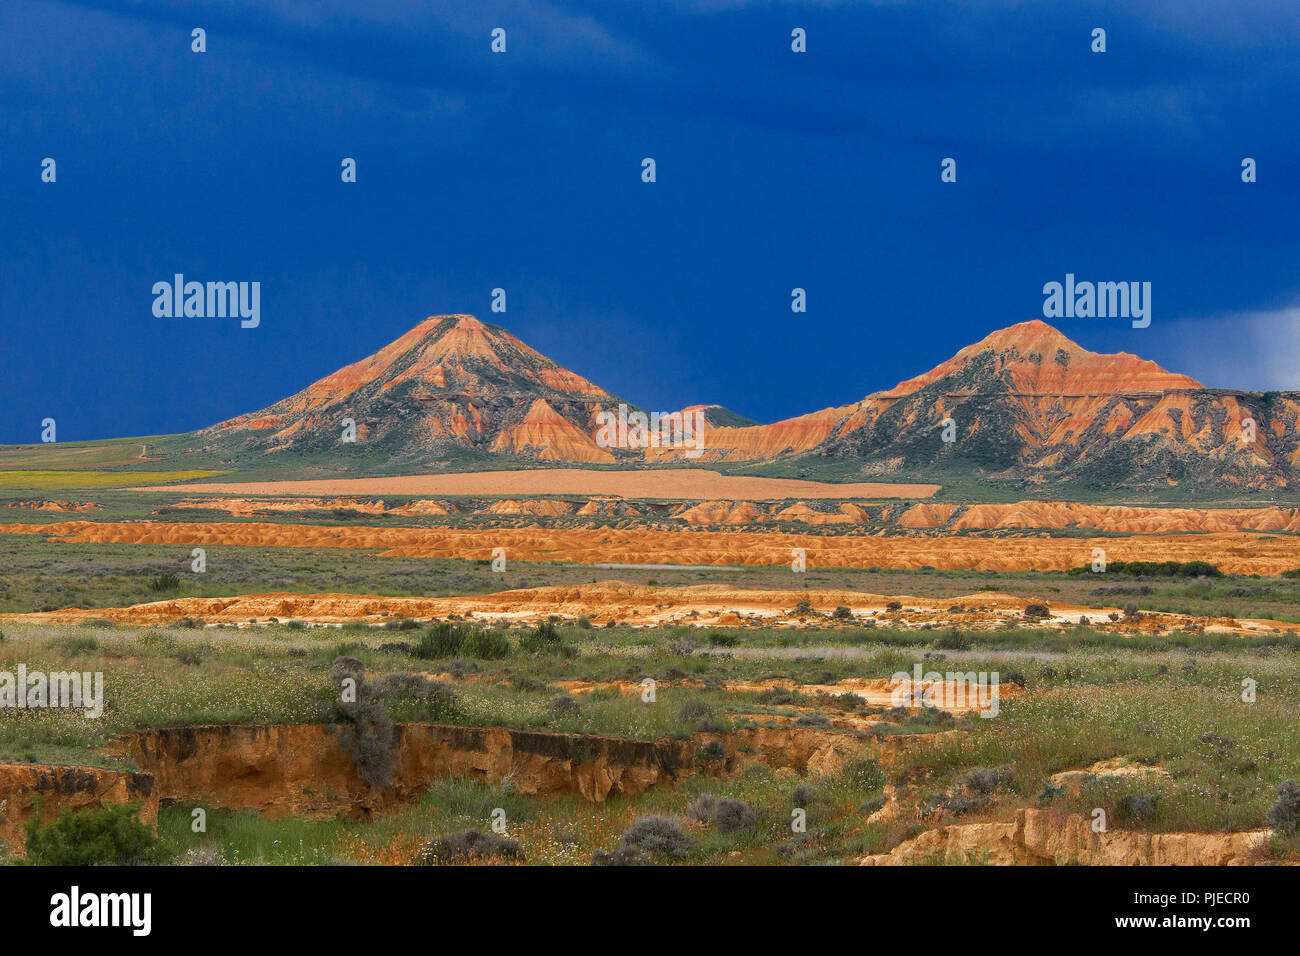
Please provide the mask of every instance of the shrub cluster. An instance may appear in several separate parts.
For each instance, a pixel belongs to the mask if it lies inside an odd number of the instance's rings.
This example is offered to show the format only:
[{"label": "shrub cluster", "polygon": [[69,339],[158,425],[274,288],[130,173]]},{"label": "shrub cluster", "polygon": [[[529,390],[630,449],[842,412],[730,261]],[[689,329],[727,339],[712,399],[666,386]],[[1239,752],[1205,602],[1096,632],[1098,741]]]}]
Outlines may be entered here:
[{"label": "shrub cluster", "polygon": [[491,832],[486,833],[474,828],[438,837],[422,847],[418,860],[424,865],[460,860],[496,857],[507,859],[522,859],[524,855],[520,844],[516,841]]},{"label": "shrub cluster", "polygon": [[60,814],[57,820],[41,827],[39,808],[27,825],[26,862],[34,865],[57,866],[129,865],[157,864],[163,862],[163,851],[160,841],[151,828],[140,822],[138,804],[117,804]]},{"label": "shrub cluster", "polygon": [[439,622],[428,629],[411,649],[411,655],[419,659],[431,660],[463,656],[487,660],[502,659],[510,655],[511,647],[509,636],[499,629],[474,627],[450,622]]},{"label": "shrub cluster", "polygon": [[737,799],[716,796],[710,793],[703,793],[688,805],[686,813],[689,817],[701,823],[714,825],[719,832],[728,833],[752,826],[756,823],[757,817],[755,810],[749,805]]},{"label": "shrub cluster", "polygon": [[682,859],[690,855],[692,847],[691,840],[684,831],[679,820],[670,817],[655,815],[636,819],[622,836],[619,847],[612,852],[596,851],[592,860],[593,865],[636,865],[651,862],[656,859]]}]

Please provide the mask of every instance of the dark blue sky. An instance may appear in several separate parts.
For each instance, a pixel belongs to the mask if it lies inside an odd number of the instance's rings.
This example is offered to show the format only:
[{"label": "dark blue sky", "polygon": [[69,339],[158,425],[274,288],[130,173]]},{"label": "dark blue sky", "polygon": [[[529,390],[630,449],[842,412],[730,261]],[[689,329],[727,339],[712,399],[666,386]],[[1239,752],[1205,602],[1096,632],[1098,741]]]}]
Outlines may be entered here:
[{"label": "dark blue sky", "polygon": [[[1042,315],[1042,284],[1065,277],[1153,282],[1153,325],[1141,331],[1118,319],[1060,320],[1057,327],[1090,349],[1135,352],[1219,386],[1300,388],[1300,5],[1272,2],[1021,3],[500,2],[287,0],[0,2],[0,442],[38,441],[42,417],[56,417],[61,441],[188,430],[264,406],[381,347],[432,313],[471,312],[507,328],[555,360],[648,409],[714,401],[764,422],[850,401],[928,368],[996,328]],[[151,286],[178,271],[193,279],[261,281],[262,326],[242,331],[236,319],[155,319]],[[792,287],[808,289],[808,314],[790,313]],[[358,183],[339,182],[342,157],[358,159]],[[490,290],[507,289],[509,312],[489,313]],[[958,183],[940,183],[940,160],[958,159]],[[208,53],[190,53],[190,29],[206,28]],[[1089,52],[1092,28],[1108,30],[1108,53]],[[508,53],[491,54],[489,32],[506,28]],[[790,30],[807,29],[808,53],[790,52]],[[1259,182],[1241,183],[1240,161],[1258,160]],[[641,183],[640,161],[657,159],[658,183]],[[57,183],[39,181],[45,156],[57,159]]]}]

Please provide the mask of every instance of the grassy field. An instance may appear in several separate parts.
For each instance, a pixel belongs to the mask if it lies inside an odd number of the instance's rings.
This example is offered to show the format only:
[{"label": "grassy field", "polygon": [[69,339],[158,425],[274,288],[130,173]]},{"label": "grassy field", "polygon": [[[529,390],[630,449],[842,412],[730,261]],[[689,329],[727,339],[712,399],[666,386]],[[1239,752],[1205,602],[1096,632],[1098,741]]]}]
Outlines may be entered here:
[{"label": "grassy field", "polygon": [[[280,819],[211,807],[209,832],[200,839],[187,829],[191,805],[164,806],[158,829],[173,859],[243,863],[415,862],[433,838],[472,826],[487,830],[493,808],[503,807],[527,863],[587,863],[597,850],[611,850],[636,818],[655,813],[681,818],[701,792],[738,799],[754,810],[754,821],[729,834],[688,820],[688,862],[847,862],[867,852],[882,852],[935,823],[924,812],[868,824],[888,781],[912,787],[918,808],[933,805],[976,768],[1000,768],[999,784],[984,803],[948,812],[949,823],[1007,819],[1021,806],[1054,806],[1083,813],[1100,806],[1120,815],[1136,796],[1150,811],[1128,826],[1154,831],[1228,831],[1260,828],[1280,782],[1300,777],[1300,642],[1284,635],[1232,641],[1204,635],[1116,640],[1115,635],[1015,630],[966,637],[882,629],[733,631],[560,627],[557,641],[540,647],[530,642],[531,628],[501,630],[504,654],[416,657],[423,629],[396,622],[388,627],[305,628],[286,624],[246,629],[5,626],[0,671],[17,667],[104,671],[109,705],[99,721],[47,710],[0,715],[0,760],[115,765],[98,751],[111,736],[132,729],[210,723],[315,721],[328,697],[330,664],[342,655],[362,661],[368,682],[399,675],[448,673],[455,706],[430,713],[425,702],[396,695],[385,703],[392,717],[657,740],[709,729],[780,726],[811,715],[875,716],[878,733],[961,732],[885,773],[860,762],[818,779],[758,766],[728,780],[691,779],[683,786],[593,805],[571,797],[529,797],[481,782],[438,780],[411,805],[369,821]],[[798,688],[853,677],[884,677],[919,663],[928,669],[986,670],[1025,688],[1024,696],[1003,701],[996,719],[908,717]],[[1050,791],[1049,776],[1115,757],[1164,768],[1169,776],[1110,780],[1073,796]],[[662,685],[653,704],[609,690],[576,695],[577,706],[557,706],[558,681],[639,681],[648,676]],[[814,789],[817,811],[806,834],[792,834],[788,823],[796,786]],[[724,690],[725,681],[791,679],[793,690],[780,693]],[[1288,859],[1297,854],[1293,841],[1278,840],[1275,852]],[[1244,678],[1255,681],[1255,702],[1241,700]]]},{"label": "grassy field", "polygon": [[10,491],[50,492],[55,491],[88,490],[180,482],[219,476],[225,472],[217,471],[170,471],[148,472],[59,470],[0,470],[0,489]]},{"label": "grassy field", "polygon": [[[0,614],[75,608],[113,607],[175,597],[214,597],[257,592],[346,593],[433,597],[480,594],[519,588],[622,580],[642,584],[724,584],[740,588],[786,589],[840,589],[923,598],[953,598],[986,590],[1086,606],[1119,606],[1134,602],[1144,610],[1300,622],[1300,579],[1233,576],[1200,579],[1057,573],[865,569],[815,569],[795,576],[786,568],[747,567],[740,570],[606,569],[563,563],[511,563],[505,573],[493,573],[488,561],[381,557],[374,550],[231,547],[208,547],[206,573],[191,572],[188,546],[63,543],[49,543],[37,535],[0,535],[5,572],[0,578]],[[160,591],[150,588],[161,575],[177,574],[177,586]],[[43,521],[68,519],[68,515],[37,512]]]}]

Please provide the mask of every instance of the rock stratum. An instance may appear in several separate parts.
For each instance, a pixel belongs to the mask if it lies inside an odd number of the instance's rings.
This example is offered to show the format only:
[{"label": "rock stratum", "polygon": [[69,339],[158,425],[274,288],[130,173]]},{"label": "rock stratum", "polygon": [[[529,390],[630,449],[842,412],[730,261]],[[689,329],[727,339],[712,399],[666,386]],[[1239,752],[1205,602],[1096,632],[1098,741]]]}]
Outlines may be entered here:
[{"label": "rock stratum", "polygon": [[1014,821],[941,826],[902,843],[889,853],[870,855],[861,859],[860,865],[1013,865],[1196,866],[1249,865],[1265,861],[1271,830],[1216,833],[1179,832],[1171,833],[1114,830],[1103,833],[1093,832],[1090,818],[1058,811],[1024,808],[1017,811]]},{"label": "rock stratum", "polygon": [[665,530],[630,527],[521,528],[381,527],[243,522],[63,521],[44,524],[0,524],[0,534],[41,535],[58,542],[168,545],[374,549],[383,557],[491,560],[495,548],[505,548],[511,562],[562,562],[579,564],[789,566],[793,548],[803,549],[809,568],[882,568],[999,571],[1066,571],[1090,563],[1097,548],[1105,551],[1108,561],[1207,561],[1228,574],[1279,575],[1300,567],[1300,550],[1293,535],[1238,532],[1133,535],[1129,537],[1020,535],[994,538],[962,535],[906,537],[871,535],[818,536],[775,530]]},{"label": "rock stratum", "polygon": [[[339,473],[381,461],[384,467],[443,465],[458,460],[639,466],[662,463],[755,463],[790,459],[858,463],[858,476],[941,481],[959,476],[1030,486],[1057,484],[1106,490],[1200,489],[1267,491],[1291,487],[1300,473],[1300,393],[1216,390],[1134,355],[1091,353],[1040,320],[1025,322],[994,332],[934,368],[859,401],[770,424],[754,424],[714,404],[684,408],[690,447],[623,447],[602,438],[599,414],[617,411],[621,399],[537,352],[503,329],[467,315],[431,316],[386,347],[273,405],[184,437],[175,450],[206,453],[234,465],[264,453]],[[356,442],[342,442],[344,419],[355,422]]]},{"label": "rock stratum", "polygon": [[[378,352],[335,372],[270,407],[217,424],[192,436],[200,448],[231,456],[253,452],[315,456],[380,453],[389,461],[428,465],[465,451],[542,461],[613,464],[615,456],[595,443],[596,415],[619,404],[619,399],[573,372],[559,366],[501,328],[467,315],[431,316]],[[342,441],[345,418],[355,423],[355,442]]]}]

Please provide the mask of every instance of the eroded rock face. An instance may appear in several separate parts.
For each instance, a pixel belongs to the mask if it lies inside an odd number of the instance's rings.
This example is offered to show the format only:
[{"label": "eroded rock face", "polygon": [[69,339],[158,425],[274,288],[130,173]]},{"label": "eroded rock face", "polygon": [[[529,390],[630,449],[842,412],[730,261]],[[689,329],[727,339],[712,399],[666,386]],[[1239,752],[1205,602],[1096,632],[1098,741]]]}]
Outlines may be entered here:
[{"label": "eroded rock face", "polygon": [[217,454],[263,450],[317,450],[336,440],[341,418],[354,418],[360,440],[386,444],[400,460],[424,463],[455,449],[489,450],[527,458],[609,463],[614,457],[596,444],[593,434],[598,411],[618,400],[594,384],[551,361],[499,327],[482,322],[469,314],[431,316],[377,353],[341,369],[265,409],[226,421],[194,434],[190,440]]},{"label": "eroded rock face", "polygon": [[42,823],[46,823],[57,818],[61,812],[105,805],[137,802],[141,804],[140,820],[150,825],[157,821],[158,793],[150,774],[88,767],[17,764],[0,764],[0,836],[17,856],[23,855],[26,836],[26,825],[36,812],[39,802]]},{"label": "eroded rock face", "polygon": [[629,527],[607,528],[492,528],[340,526],[246,521],[237,522],[104,521],[72,520],[42,524],[22,523],[0,524],[0,534],[38,535],[58,542],[260,547],[374,549],[383,557],[489,560],[495,547],[506,547],[514,562],[540,562],[789,566],[792,548],[806,548],[808,560],[820,568],[892,567],[1014,571],[1064,571],[1079,567],[1095,548],[1105,549],[1108,561],[1208,561],[1229,574],[1279,575],[1297,566],[1294,537],[1250,532],[1213,532],[1189,534],[1136,534],[1130,537],[1050,537],[1015,535],[993,538],[953,536],[882,537],[865,534],[814,537],[787,531],[693,530]]},{"label": "eroded rock face", "polygon": [[532,794],[576,794],[599,803],[611,794],[636,795],[654,786],[673,785],[695,774],[722,775],[741,771],[752,763],[824,772],[874,744],[870,739],[831,731],[803,728],[756,728],[723,734],[701,733],[688,740],[639,741],[610,737],[420,723],[397,725],[393,739],[394,765],[391,786],[373,790],[358,776],[351,729],[326,724],[205,726],[138,732],[121,737],[111,748],[154,775],[158,795],[165,799],[257,810],[268,816],[364,816],[396,806],[416,796],[437,779],[463,777],[497,783],[509,776],[516,792]]},{"label": "eroded rock face", "polygon": [[1113,829],[1104,833],[1093,832],[1088,817],[1051,810],[1027,808],[1018,810],[1013,823],[979,823],[937,827],[899,845],[889,853],[868,856],[859,862],[863,865],[987,864],[992,865],[1078,865],[1209,866],[1244,865],[1261,862],[1272,832],[1267,830],[1226,833],[1148,833]]}]

